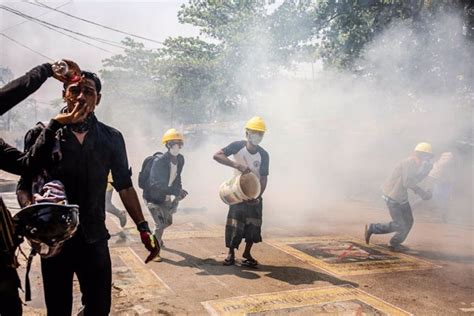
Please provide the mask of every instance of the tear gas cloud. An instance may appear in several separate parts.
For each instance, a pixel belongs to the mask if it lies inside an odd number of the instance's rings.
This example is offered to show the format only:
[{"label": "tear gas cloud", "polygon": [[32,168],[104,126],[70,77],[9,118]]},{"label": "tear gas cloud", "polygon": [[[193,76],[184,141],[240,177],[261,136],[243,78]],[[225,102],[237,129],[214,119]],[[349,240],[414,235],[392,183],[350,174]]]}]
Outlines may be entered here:
[{"label": "tear gas cloud", "polygon": [[[160,137],[167,128],[174,127],[195,131],[188,136],[184,152],[186,164],[183,174],[183,182],[190,195],[182,204],[191,207],[206,207],[217,222],[222,222],[227,208],[218,197],[219,184],[233,175],[232,170],[213,161],[212,154],[232,141],[244,138],[244,125],[246,120],[255,115],[263,116],[269,127],[262,145],[270,154],[270,169],[269,184],[264,199],[266,220],[283,223],[289,219],[297,223],[305,223],[307,219],[344,200],[364,200],[381,206],[380,186],[398,161],[409,156],[417,142],[425,141],[432,143],[437,159],[442,152],[451,151],[455,154],[456,166],[453,176],[454,191],[451,217],[472,221],[472,98],[463,88],[467,82],[474,83],[473,49],[456,30],[461,22],[456,16],[440,15],[433,31],[430,35],[415,32],[402,23],[395,24],[368,45],[357,65],[371,75],[362,76],[329,69],[321,69],[312,74],[312,64],[295,65],[295,69],[283,72],[270,84],[263,85],[259,82],[249,82],[245,67],[266,62],[266,48],[263,40],[247,51],[250,61],[235,75],[244,77],[243,89],[255,98],[232,118],[224,121],[192,127],[180,125],[177,117],[173,123],[153,113],[139,114],[141,119],[115,120],[111,111],[107,118],[125,132],[130,157],[136,176],[144,157],[160,149],[164,150],[160,143]],[[297,68],[301,76],[287,76]],[[439,75],[433,75],[433,67],[439,67]],[[144,134],[141,127],[148,127]]]},{"label": "tear gas cloud", "polygon": [[[398,21],[369,43],[357,64],[361,72],[357,74],[331,69],[322,69],[318,60],[313,63],[295,64],[294,68],[277,70],[273,81],[263,83],[248,75],[255,66],[272,68],[264,32],[260,32],[260,37],[241,49],[249,57],[235,75],[241,84],[240,88],[250,96],[238,112],[231,116],[217,117],[215,122],[191,126],[181,124],[179,117],[173,117],[168,113],[148,111],[154,104],[137,104],[133,99],[126,99],[128,89],[134,89],[134,82],[125,78],[117,89],[123,92],[124,102],[114,103],[110,95],[104,95],[97,112],[99,119],[121,130],[126,139],[128,154],[136,182],[143,158],[155,152],[165,150],[161,143],[161,136],[170,126],[187,131],[187,139],[183,153],[187,159],[183,174],[183,185],[191,194],[182,202],[183,206],[207,208],[210,216],[220,223],[224,221],[227,208],[220,200],[218,194],[219,185],[234,174],[232,170],[213,161],[212,154],[231,142],[245,137],[243,126],[250,117],[260,115],[267,121],[268,130],[261,145],[270,153],[270,172],[268,188],[264,196],[265,221],[305,223],[309,219],[346,200],[364,200],[382,207],[380,187],[398,161],[409,156],[417,142],[424,141],[432,143],[437,159],[443,151],[452,151],[456,159],[452,216],[472,222],[472,116],[473,96],[463,87],[474,84],[474,47],[464,39],[461,33],[462,23],[458,17],[445,14],[437,17],[431,33],[418,32]],[[39,113],[39,119],[47,119],[50,114]],[[82,58],[76,60],[81,64]]]}]

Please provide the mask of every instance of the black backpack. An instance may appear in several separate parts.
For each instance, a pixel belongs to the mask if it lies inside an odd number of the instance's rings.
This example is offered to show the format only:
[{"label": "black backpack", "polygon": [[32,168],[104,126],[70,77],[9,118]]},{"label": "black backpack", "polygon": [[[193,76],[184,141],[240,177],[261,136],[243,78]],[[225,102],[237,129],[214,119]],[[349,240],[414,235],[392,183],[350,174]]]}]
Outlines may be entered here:
[{"label": "black backpack", "polygon": [[148,191],[150,183],[149,178],[150,180],[150,174],[153,163],[155,159],[160,157],[164,154],[160,152],[157,152],[151,156],[146,157],[142,164],[142,167],[138,177],[138,185],[144,192],[145,195]]}]

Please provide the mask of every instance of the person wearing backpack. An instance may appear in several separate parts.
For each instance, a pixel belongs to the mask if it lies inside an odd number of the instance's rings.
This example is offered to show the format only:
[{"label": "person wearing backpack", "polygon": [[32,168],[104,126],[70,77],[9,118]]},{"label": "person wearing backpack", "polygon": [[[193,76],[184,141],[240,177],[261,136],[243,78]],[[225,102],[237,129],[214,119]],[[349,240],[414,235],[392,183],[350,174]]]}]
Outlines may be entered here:
[{"label": "person wearing backpack", "polygon": [[[108,173],[112,171],[113,185],[140,234],[140,239],[149,253],[144,263],[151,261],[159,252],[159,245],[144,218],[138,197],[132,183],[125,142],[121,132],[99,121],[95,115],[95,109],[100,104],[102,83],[95,73],[83,71],[80,81],[64,85],[63,96],[66,106],[60,113],[68,113],[76,108],[84,109],[87,115],[74,124],[67,124],[56,130],[59,148],[50,151],[39,168],[47,170],[47,178],[43,181],[58,180],[64,184],[69,202],[79,206],[80,223],[76,235],[65,242],[61,252],[53,258],[42,258],[41,265],[44,295],[48,315],[70,315],[73,307],[73,276],[76,275],[80,285],[84,315],[109,315],[112,301],[112,266],[108,243],[110,237],[105,224],[105,199]],[[29,176],[37,176],[32,171]]]},{"label": "person wearing backpack", "polygon": [[[18,265],[14,251],[21,241],[17,236],[10,212],[0,196],[0,315],[22,315],[22,304],[19,294],[20,281],[16,269]],[[22,152],[8,144],[0,137],[0,169],[13,174],[20,175],[28,170],[37,168],[45,157],[50,154],[55,142],[55,130],[66,124],[76,123],[85,118],[87,112],[77,106],[73,111],[56,115],[38,136],[38,141],[32,145],[30,151]],[[24,75],[12,81],[0,88],[0,116],[5,113],[39,89],[48,78],[53,77],[62,82],[67,82],[66,78],[53,73],[52,64],[46,63],[35,67]],[[73,61],[67,61],[68,67],[76,69],[80,69]]]},{"label": "person wearing backpack", "polygon": [[[184,164],[184,157],[180,153],[184,143],[184,138],[176,129],[172,128],[165,132],[161,141],[168,149],[166,153],[162,153],[158,152],[144,160],[139,177],[139,185],[143,190],[143,197],[154,220],[155,224],[155,229],[154,234],[160,246],[163,247],[163,242],[162,237],[165,229],[172,224],[173,216],[177,209],[179,202],[187,196],[188,192],[182,189],[181,175]],[[162,260],[159,254],[154,260],[158,262]]]}]

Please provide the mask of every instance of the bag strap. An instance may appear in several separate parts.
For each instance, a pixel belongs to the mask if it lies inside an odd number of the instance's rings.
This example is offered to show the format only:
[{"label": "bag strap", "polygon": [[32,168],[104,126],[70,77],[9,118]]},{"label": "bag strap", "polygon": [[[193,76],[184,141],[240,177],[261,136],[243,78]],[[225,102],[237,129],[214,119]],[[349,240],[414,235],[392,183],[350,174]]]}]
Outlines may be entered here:
[{"label": "bag strap", "polygon": [[29,276],[30,271],[33,259],[36,254],[36,251],[32,248],[28,257],[27,265],[26,269],[25,280],[25,301],[31,301],[31,288]]}]

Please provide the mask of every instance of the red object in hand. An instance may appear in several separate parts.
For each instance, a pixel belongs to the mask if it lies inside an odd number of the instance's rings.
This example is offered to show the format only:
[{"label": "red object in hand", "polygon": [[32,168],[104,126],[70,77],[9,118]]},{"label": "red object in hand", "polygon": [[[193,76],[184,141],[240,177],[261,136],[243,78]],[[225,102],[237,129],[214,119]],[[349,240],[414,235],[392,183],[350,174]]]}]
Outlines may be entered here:
[{"label": "red object in hand", "polygon": [[145,263],[147,263],[152,260],[158,255],[159,255],[160,249],[159,243],[157,241],[156,237],[152,234],[146,221],[143,221],[138,224],[137,225],[137,229],[139,230],[142,243],[144,244],[146,248],[150,253],[146,259],[145,258]]},{"label": "red object in hand", "polygon": [[152,260],[158,255],[159,255],[160,249],[159,243],[157,241],[155,236],[149,232],[140,232],[140,233],[141,240],[145,247],[150,253],[146,259],[145,258],[145,263],[147,263]]},{"label": "red object in hand", "polygon": [[151,251],[155,249],[158,245],[158,244],[154,235],[149,232],[140,232],[140,235],[142,243],[143,243],[148,251]]}]

